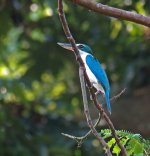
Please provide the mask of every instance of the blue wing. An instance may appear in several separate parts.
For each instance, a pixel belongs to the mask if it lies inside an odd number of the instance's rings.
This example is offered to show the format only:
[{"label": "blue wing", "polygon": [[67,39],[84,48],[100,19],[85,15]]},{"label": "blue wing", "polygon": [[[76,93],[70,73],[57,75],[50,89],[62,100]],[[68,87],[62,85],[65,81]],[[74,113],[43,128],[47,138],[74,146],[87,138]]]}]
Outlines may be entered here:
[{"label": "blue wing", "polygon": [[87,55],[86,60],[86,62],[89,68],[98,80],[100,84],[101,84],[105,91],[107,90],[108,92],[110,89],[109,82],[106,74],[104,70],[100,64],[98,60],[91,55]]},{"label": "blue wing", "polygon": [[111,109],[110,105],[109,96],[110,88],[108,79],[106,74],[104,70],[100,64],[98,60],[91,55],[87,55],[86,58],[86,62],[88,66],[91,71],[95,76],[98,80],[99,82],[102,86],[105,92],[105,96],[108,109],[111,114]]}]

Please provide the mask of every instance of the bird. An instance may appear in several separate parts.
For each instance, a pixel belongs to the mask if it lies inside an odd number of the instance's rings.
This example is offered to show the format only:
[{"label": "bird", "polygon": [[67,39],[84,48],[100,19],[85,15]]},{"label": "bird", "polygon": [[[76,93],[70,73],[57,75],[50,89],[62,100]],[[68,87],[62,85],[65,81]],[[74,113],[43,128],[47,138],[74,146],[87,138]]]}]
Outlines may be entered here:
[{"label": "bird", "polygon": [[[96,90],[96,94],[101,93],[105,96],[106,103],[107,105],[107,109],[110,114],[111,114],[111,108],[109,96],[110,96],[110,86],[108,78],[105,71],[102,66],[99,60],[93,56],[93,54],[92,50],[89,46],[85,44],[79,44],[81,43],[77,44],[76,45],[78,49],[79,53],[79,54],[84,64],[86,71],[87,74],[92,85]],[[58,42],[57,44],[66,49],[70,51],[73,51],[71,44],[67,43],[62,43]]]}]

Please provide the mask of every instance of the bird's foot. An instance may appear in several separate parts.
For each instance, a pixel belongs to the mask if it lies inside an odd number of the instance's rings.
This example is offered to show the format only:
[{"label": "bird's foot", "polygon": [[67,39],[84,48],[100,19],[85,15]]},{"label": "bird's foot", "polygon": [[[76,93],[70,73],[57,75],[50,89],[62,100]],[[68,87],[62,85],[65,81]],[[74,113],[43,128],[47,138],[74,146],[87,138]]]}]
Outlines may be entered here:
[{"label": "bird's foot", "polygon": [[99,90],[95,93],[96,97],[98,94],[102,94],[103,96],[103,93]]}]

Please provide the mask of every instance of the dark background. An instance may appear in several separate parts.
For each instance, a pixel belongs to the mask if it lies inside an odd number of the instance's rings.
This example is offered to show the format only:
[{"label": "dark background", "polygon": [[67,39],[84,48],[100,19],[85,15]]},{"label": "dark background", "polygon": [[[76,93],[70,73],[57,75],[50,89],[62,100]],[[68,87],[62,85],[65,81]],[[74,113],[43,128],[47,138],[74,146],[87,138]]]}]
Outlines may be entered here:
[{"label": "dark background", "polygon": [[[0,156],[69,156],[89,156],[98,155],[101,150],[98,141],[93,137],[88,138],[83,144],[81,148],[77,148],[76,142],[61,135],[61,132],[68,133],[74,135],[81,136],[87,132],[88,128],[84,114],[82,100],[80,85],[78,74],[78,65],[75,60],[74,55],[68,52],[57,45],[57,42],[67,42],[58,17],[56,0],[0,0]],[[116,129],[122,129],[141,134],[145,139],[150,137],[150,75],[150,29],[141,25],[104,16],[70,3],[66,2],[64,8],[69,25],[73,35],[78,43],[85,43],[91,46],[94,54],[102,63],[107,71],[111,86],[111,96],[118,94],[123,88],[127,89],[125,93],[112,104],[112,113],[111,117]],[[150,15],[150,0],[140,0],[136,1],[128,0],[101,0],[102,3],[130,11],[135,11],[141,14]],[[97,118],[98,114],[91,102],[90,108],[93,119]],[[108,128],[103,120],[101,124],[101,128]]]}]

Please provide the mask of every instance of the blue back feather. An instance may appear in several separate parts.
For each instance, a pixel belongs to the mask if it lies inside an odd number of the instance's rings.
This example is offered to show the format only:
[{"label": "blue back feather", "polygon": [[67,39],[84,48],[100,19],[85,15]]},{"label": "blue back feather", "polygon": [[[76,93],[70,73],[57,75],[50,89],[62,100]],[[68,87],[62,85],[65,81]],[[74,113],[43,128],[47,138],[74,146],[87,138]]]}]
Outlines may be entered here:
[{"label": "blue back feather", "polygon": [[108,79],[106,74],[104,70],[100,64],[100,62],[95,58],[91,55],[87,55],[86,58],[86,62],[88,66],[92,72],[98,80],[99,82],[102,86],[105,92],[105,96],[108,109],[108,110],[111,114],[111,109],[110,105],[109,96],[110,88]]}]

